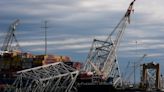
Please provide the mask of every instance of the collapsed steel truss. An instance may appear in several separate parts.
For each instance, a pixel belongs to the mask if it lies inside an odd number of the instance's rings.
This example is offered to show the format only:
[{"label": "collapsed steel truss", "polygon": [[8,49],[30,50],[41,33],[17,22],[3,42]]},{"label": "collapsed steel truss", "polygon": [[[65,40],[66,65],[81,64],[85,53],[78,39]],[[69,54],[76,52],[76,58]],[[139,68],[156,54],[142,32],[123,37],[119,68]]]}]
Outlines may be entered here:
[{"label": "collapsed steel truss", "polygon": [[78,71],[71,67],[61,62],[57,62],[57,63],[41,66],[29,69],[24,70],[17,72],[18,76],[12,86],[13,86],[13,88],[8,90],[8,92],[13,92],[14,89],[14,92],[70,92],[73,88],[74,82],[75,82],[78,75],[79,71]]}]

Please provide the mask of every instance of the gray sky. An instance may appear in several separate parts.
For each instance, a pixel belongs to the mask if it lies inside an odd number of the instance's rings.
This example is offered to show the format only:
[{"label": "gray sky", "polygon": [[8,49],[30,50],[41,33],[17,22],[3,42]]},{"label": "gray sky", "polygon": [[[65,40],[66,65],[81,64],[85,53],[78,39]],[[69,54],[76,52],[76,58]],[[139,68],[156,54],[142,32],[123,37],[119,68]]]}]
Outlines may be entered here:
[{"label": "gray sky", "polygon": [[[44,25],[44,21],[47,20],[49,28],[48,29],[48,53],[50,54],[65,55],[70,56],[73,60],[80,61],[85,61],[85,60],[93,39],[96,38],[104,40],[120,20],[124,14],[129,4],[133,0],[1,0],[0,3],[0,33],[0,45],[1,47],[6,33],[10,24],[17,19],[20,19],[20,23],[18,27],[17,26],[16,36],[23,51],[26,52],[30,52],[36,54],[44,54],[44,29],[40,28]],[[148,54],[148,57],[143,61],[148,62],[153,61],[161,63],[161,67],[163,67],[164,54],[164,29],[164,15],[164,5],[164,0],[136,0],[134,7],[134,13],[131,17],[131,24],[127,28],[125,32],[124,37],[121,43],[118,54],[120,64],[122,69],[124,68],[128,61],[134,61],[138,59],[144,54]],[[136,40],[138,43],[136,46]]]}]

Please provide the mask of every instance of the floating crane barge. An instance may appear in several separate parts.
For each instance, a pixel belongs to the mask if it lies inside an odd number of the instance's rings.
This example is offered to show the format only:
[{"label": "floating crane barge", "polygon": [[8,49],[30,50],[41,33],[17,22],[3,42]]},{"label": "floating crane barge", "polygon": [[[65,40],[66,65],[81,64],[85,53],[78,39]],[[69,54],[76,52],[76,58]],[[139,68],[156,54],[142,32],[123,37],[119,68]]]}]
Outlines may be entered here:
[{"label": "floating crane barge", "polygon": [[[123,17],[114,29],[109,35],[106,39],[105,41],[100,40],[96,39],[93,40],[92,46],[88,55],[86,63],[83,70],[84,72],[79,74],[80,78],[80,82],[82,82],[78,85],[79,91],[80,92],[89,92],[90,90],[94,90],[94,92],[100,92],[105,91],[103,92],[108,92],[113,91],[111,92],[120,91],[114,88],[117,88],[122,87],[122,81],[121,74],[118,61],[117,58],[117,54],[116,54],[121,40],[127,25],[128,24],[130,24],[130,19],[131,13],[133,10],[133,5],[135,1],[135,0],[132,2],[131,2],[124,16]],[[89,82],[86,82],[86,78],[82,78],[84,77],[81,75],[85,75],[90,78]],[[85,90],[89,89],[88,90],[88,91]],[[83,82],[84,80],[85,82]],[[77,80],[78,82],[78,79]]]}]

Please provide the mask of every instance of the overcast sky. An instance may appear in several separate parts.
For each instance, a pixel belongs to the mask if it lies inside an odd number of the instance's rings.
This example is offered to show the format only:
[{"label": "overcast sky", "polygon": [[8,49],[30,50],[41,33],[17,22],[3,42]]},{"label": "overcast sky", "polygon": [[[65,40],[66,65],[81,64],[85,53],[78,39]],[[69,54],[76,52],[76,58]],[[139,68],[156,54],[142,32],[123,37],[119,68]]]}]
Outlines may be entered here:
[{"label": "overcast sky", "polygon": [[[49,29],[47,29],[48,35],[48,54],[65,55],[70,56],[73,60],[78,61],[85,61],[86,58],[93,39],[96,38],[103,40],[107,37],[107,34],[109,34],[123,16],[129,4],[133,0],[1,0],[0,3],[1,8],[0,9],[0,47],[4,41],[5,35],[8,30],[9,25],[17,19],[20,19],[20,22],[15,33],[21,47],[24,52],[30,52],[34,54],[44,54],[44,28],[40,28],[44,26],[44,21],[47,20]],[[136,0],[134,7],[134,13],[131,17],[131,24],[127,26],[125,33],[120,45],[118,54],[119,60],[121,67],[126,65],[128,61],[136,61],[144,54],[149,54],[144,60],[144,62],[150,62],[152,61],[160,63],[162,68],[164,65],[164,30],[164,11],[164,0]]]}]

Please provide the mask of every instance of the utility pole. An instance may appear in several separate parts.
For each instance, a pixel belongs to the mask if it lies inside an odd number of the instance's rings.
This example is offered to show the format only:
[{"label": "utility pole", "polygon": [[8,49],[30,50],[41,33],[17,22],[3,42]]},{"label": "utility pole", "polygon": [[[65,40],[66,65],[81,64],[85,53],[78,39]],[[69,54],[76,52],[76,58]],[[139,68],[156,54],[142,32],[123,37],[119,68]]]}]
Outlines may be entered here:
[{"label": "utility pole", "polygon": [[[136,63],[138,63],[134,61],[134,88],[136,84]],[[136,40],[136,58],[137,56],[137,48],[138,42]]]},{"label": "utility pole", "polygon": [[42,28],[46,29],[45,30],[45,53],[44,53],[46,57],[47,53],[47,30],[48,26],[47,25],[48,21],[45,20],[44,22],[44,26]]},{"label": "utility pole", "polygon": [[135,64],[135,60],[134,62],[134,86],[135,88],[136,80],[136,75],[135,74],[136,70],[135,69],[136,69]]}]

